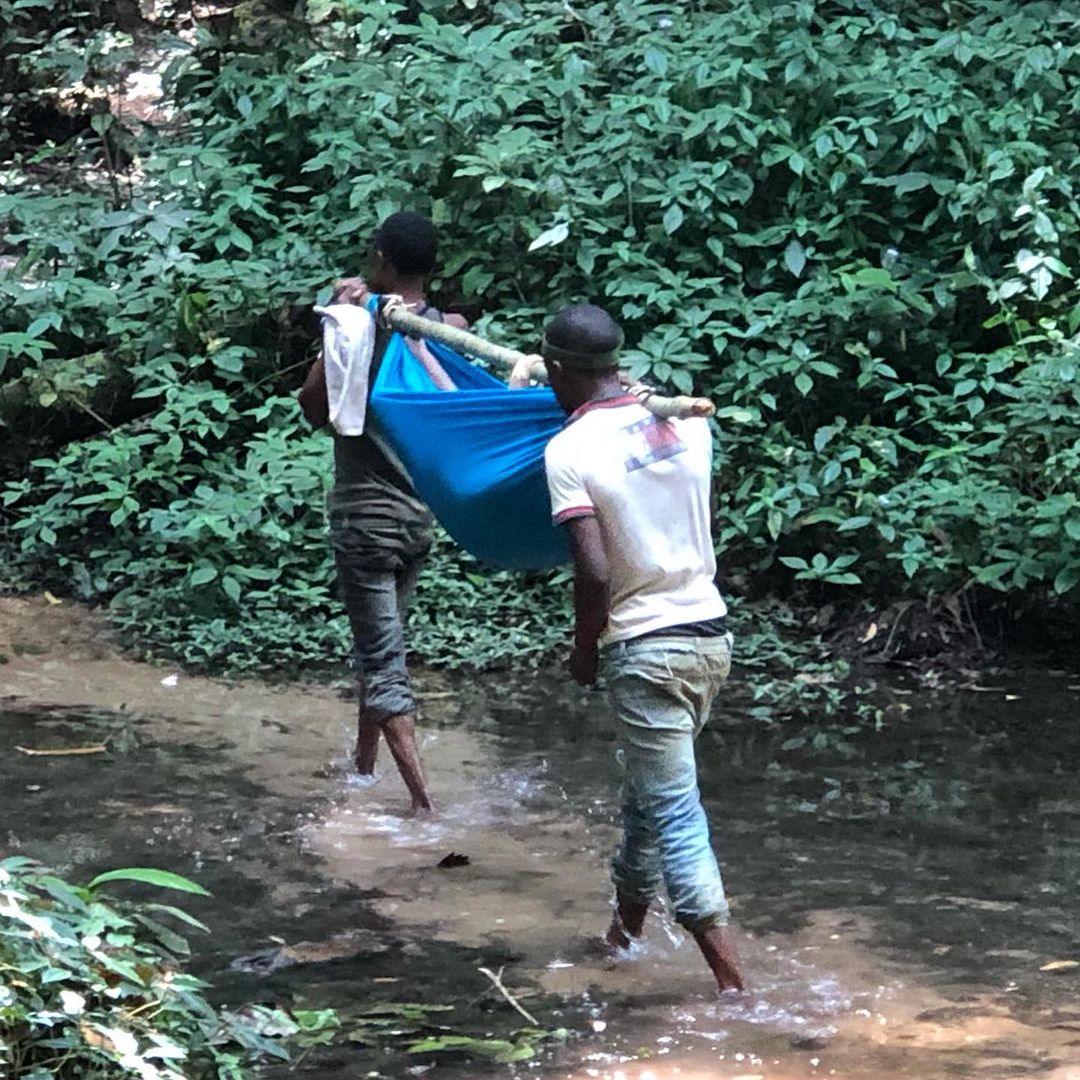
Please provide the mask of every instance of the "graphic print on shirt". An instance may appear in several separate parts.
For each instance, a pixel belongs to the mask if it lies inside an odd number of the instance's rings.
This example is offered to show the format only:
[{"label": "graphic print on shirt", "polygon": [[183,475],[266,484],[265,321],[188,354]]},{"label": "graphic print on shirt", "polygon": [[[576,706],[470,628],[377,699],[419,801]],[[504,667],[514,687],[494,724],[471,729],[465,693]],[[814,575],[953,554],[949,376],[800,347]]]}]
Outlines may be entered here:
[{"label": "graphic print on shirt", "polygon": [[686,447],[679,437],[674,425],[653,415],[651,415],[621,429],[633,441],[633,452],[627,458],[625,463],[627,474],[685,452]]}]

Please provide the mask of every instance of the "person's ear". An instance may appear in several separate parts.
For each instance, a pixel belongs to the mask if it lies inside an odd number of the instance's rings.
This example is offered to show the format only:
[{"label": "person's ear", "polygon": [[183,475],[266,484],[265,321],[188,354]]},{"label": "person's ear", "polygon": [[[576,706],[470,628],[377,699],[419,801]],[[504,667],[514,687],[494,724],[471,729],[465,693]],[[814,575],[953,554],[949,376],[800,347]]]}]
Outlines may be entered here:
[{"label": "person's ear", "polygon": [[369,278],[381,286],[387,276],[388,263],[381,250],[373,249],[370,259],[370,263]]}]

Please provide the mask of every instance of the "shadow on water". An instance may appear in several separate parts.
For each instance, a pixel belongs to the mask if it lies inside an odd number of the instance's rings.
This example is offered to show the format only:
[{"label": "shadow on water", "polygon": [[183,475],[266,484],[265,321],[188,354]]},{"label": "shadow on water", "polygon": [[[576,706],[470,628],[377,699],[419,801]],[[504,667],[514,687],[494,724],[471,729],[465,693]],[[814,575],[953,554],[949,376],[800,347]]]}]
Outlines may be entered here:
[{"label": "shadow on water", "polygon": [[[1076,695],[1065,680],[1032,673],[993,693],[937,694],[884,726],[813,754],[781,747],[785,734],[740,723],[730,703],[700,744],[702,780],[755,994],[745,999],[715,999],[698,958],[666,916],[655,917],[639,954],[618,964],[603,959],[592,943],[608,912],[604,865],[615,838],[613,744],[602,699],[544,677],[427,683],[424,754],[444,812],[436,823],[406,820],[395,778],[367,788],[327,776],[323,764],[346,749],[349,706],[326,695],[188,680],[170,696],[131,665],[102,661],[35,680],[31,671],[0,716],[4,846],[45,860],[78,879],[119,865],[160,865],[197,877],[214,895],[189,906],[216,931],[197,946],[196,964],[223,1001],[261,1000],[358,1011],[379,1000],[455,1006],[447,1025],[476,1034],[503,1034],[524,1023],[492,989],[478,968],[505,968],[508,987],[545,1026],[570,1028],[571,1041],[513,1069],[528,1076],[638,1080],[827,1077],[1080,1078],[1080,974],[1041,972],[1047,961],[1080,957],[1075,893],[1080,874],[1080,731],[1075,724]],[[374,1041],[345,1044],[304,1064],[317,1077],[473,1076],[494,1066],[400,1052]],[[13,748],[101,741],[109,751],[86,757],[30,757]],[[117,707],[116,679],[143,710],[137,716]],[[450,851],[468,855],[469,866],[436,868]]]}]

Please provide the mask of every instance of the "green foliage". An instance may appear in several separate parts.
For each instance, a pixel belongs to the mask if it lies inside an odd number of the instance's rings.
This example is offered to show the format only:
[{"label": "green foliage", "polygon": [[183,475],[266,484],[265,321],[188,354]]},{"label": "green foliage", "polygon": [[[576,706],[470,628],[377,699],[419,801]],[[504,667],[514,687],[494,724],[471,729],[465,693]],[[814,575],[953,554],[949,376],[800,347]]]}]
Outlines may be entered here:
[{"label": "green foliage", "polygon": [[106,883],[129,880],[190,893],[206,893],[199,885],[173,873],[141,868],[103,873],[86,888],[69,884],[24,857],[0,861],[0,1063],[11,1080],[140,1077],[144,1080],[236,1080],[252,1076],[261,1057],[288,1059],[284,1041],[270,1034],[295,1037],[301,1047],[320,1029],[333,1026],[333,1018],[322,1017],[319,1023],[256,1006],[237,1014],[214,1009],[204,998],[205,984],[181,969],[189,950],[187,941],[167,923],[179,922],[205,931],[201,923],[183,910],[164,904],[104,900],[99,888]]},{"label": "green foliage", "polygon": [[[543,315],[569,299],[598,299],[626,323],[631,371],[678,391],[706,392],[718,403],[719,547],[734,578],[814,596],[924,597],[976,585],[1017,595],[1073,594],[1080,579],[1076,268],[1080,263],[1076,81],[1080,63],[1068,7],[1038,2],[890,6],[865,0],[677,5],[641,0],[613,3],[315,0],[285,16],[241,6],[185,44],[169,40],[168,129],[103,117],[65,142],[22,147],[0,198],[1,250],[15,265],[0,281],[0,380],[23,380],[41,417],[96,414],[101,370],[80,380],[48,363],[105,353],[131,375],[134,397],[80,441],[31,449],[37,462],[8,485],[6,519],[28,558],[87,597],[106,597],[127,632],[194,665],[287,666],[344,652],[345,628],[335,601],[320,508],[330,468],[324,438],[302,431],[289,395],[311,338],[294,317],[336,273],[355,270],[376,220],[402,204],[430,212],[445,238],[439,302],[483,310],[482,328],[509,343],[534,345]],[[510,658],[554,643],[561,600],[503,574],[489,580],[440,549],[418,598],[417,645],[428,660],[464,663]],[[154,42],[128,42],[114,26],[72,18],[72,34],[52,43],[37,22],[17,60],[21,95],[61,82],[111,87]],[[11,31],[36,5],[0,0],[0,24]]]},{"label": "green foliage", "polygon": [[120,881],[131,881],[198,895],[207,896],[211,895],[204,888],[191,880],[175,873],[154,868],[125,868],[100,874],[91,881],[87,887],[92,890],[103,884]]},{"label": "green foliage", "polygon": [[553,1039],[562,1040],[568,1036],[563,1028],[553,1032],[529,1028],[515,1032],[512,1039],[483,1038],[457,1035],[440,1035],[428,1037],[413,1044],[408,1051],[413,1054],[461,1054],[471,1057],[486,1058],[502,1064],[510,1064],[534,1059],[537,1053],[537,1044]]},{"label": "green foliage", "polygon": [[484,1036],[467,1034],[439,1022],[443,1014],[455,1012],[455,1006],[417,1003],[385,1003],[365,1008],[362,1014],[350,1019],[351,1027],[347,1037],[351,1043],[396,1047],[411,1055],[435,1055],[437,1061],[448,1059],[485,1060],[505,1064],[531,1060],[548,1044],[565,1041],[569,1036],[565,1028],[551,1030],[529,1027],[506,1031],[497,1037],[490,1031]]}]

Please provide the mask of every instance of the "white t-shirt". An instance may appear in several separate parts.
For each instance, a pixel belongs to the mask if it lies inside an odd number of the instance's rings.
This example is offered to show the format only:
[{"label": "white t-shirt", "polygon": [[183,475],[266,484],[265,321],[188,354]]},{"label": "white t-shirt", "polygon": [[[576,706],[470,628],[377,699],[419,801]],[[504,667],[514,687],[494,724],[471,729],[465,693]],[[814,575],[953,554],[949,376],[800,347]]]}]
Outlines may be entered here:
[{"label": "white t-shirt", "polygon": [[712,619],[726,614],[726,607],[713,581],[716,565],[710,526],[710,495],[712,464],[712,437],[706,419],[661,420],[646,410],[633,395],[589,403],[574,413],[565,428],[547,445],[545,461],[554,521],[561,524],[580,516],[593,515],[598,519],[608,560],[610,579],[610,614],[600,645],[622,641],[669,627]]}]

